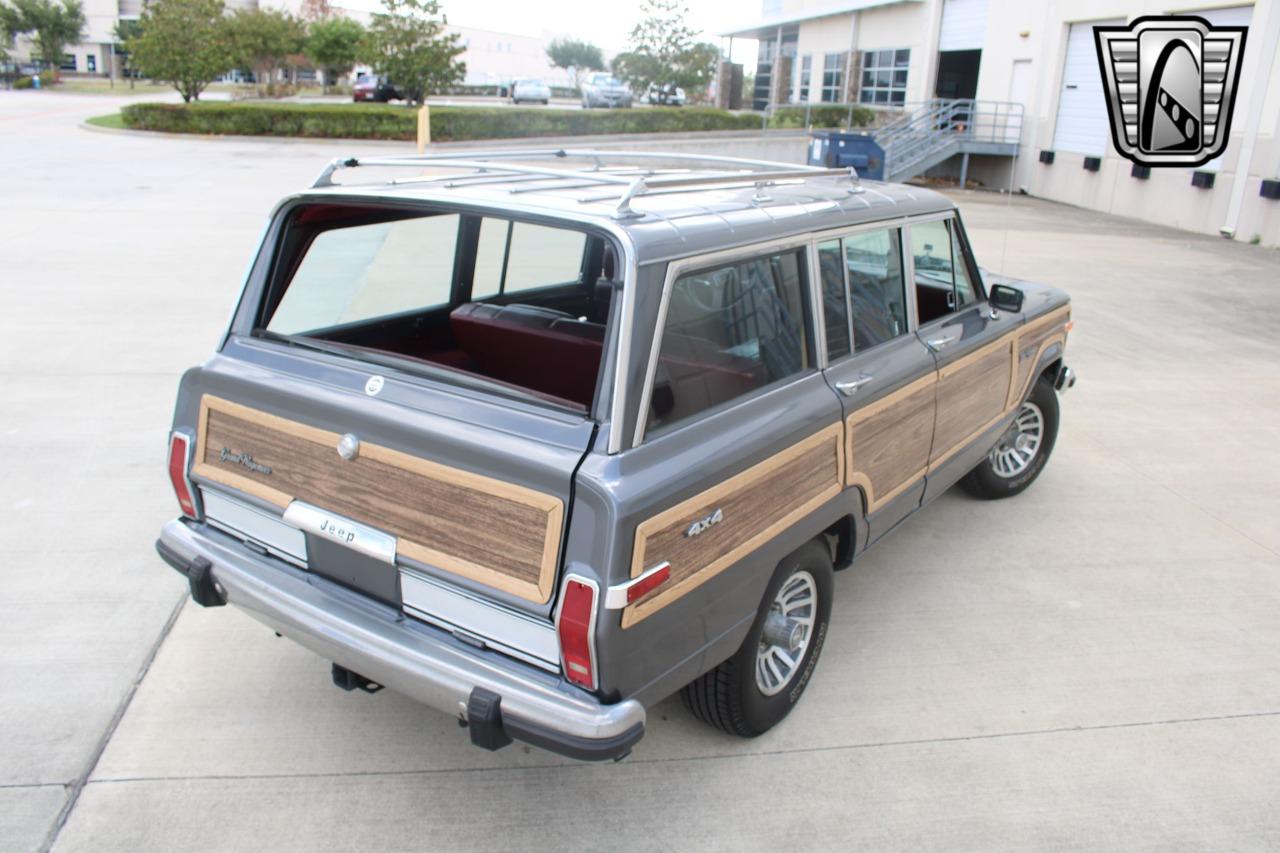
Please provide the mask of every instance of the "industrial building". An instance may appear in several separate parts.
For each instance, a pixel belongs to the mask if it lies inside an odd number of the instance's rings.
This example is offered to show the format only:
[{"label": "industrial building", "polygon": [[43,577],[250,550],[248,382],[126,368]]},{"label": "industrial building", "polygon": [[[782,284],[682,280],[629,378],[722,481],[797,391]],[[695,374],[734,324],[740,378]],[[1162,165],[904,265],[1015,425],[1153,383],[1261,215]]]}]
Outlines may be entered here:
[{"label": "industrial building", "polygon": [[[979,105],[1020,105],[1021,121],[1005,123],[1003,132],[1017,140],[1016,157],[976,154],[968,157],[968,177],[990,187],[1010,188],[1057,201],[1185,229],[1280,246],[1280,124],[1280,59],[1277,55],[1280,1],[1262,0],[1252,4],[1203,0],[1186,5],[1133,0],[764,0],[758,20],[722,32],[723,37],[760,40],[752,106],[762,109],[788,103],[854,102],[882,110],[914,110],[935,99],[975,99]],[[1141,168],[1120,156],[1113,146],[1092,27],[1123,24],[1143,15],[1198,15],[1212,24],[1249,27],[1228,145],[1222,156],[1198,168]],[[959,173],[962,154],[928,166],[929,173]]]}]

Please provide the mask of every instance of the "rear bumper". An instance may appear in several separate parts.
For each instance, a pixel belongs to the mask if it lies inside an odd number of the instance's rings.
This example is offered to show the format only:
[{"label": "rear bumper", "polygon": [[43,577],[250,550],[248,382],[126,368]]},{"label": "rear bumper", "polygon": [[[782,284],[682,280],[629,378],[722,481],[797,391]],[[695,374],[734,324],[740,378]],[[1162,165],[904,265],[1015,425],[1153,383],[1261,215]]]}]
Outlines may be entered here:
[{"label": "rear bumper", "polygon": [[[341,666],[469,723],[474,743],[493,749],[514,738],[579,760],[605,760],[623,757],[644,734],[645,710],[634,698],[607,705],[551,675],[492,652],[467,647],[439,629],[406,618],[399,612],[275,559],[251,553],[236,540],[198,524],[175,520],[166,523],[156,544],[160,557],[191,580],[197,602],[197,582],[208,586],[208,593],[239,607],[261,623]],[[468,707],[486,709],[483,719],[468,720]]]}]

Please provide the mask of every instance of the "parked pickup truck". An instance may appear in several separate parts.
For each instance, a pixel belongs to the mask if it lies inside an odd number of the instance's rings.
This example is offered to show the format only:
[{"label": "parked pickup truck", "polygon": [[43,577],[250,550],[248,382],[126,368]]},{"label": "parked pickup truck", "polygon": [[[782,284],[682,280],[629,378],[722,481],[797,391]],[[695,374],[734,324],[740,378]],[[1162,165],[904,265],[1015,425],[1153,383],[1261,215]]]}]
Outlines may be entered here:
[{"label": "parked pickup truck", "polygon": [[164,526],[156,548],[204,606],[231,604],[333,663],[334,682],[347,689],[392,688],[459,718],[476,744],[493,750],[515,739],[584,760],[624,757],[644,734],[647,707],[678,690],[695,717],[742,737],[762,734],[788,714],[811,679],[832,618],[833,573],[957,481],[983,499],[1017,495],[1042,472],[1060,425],[1057,394],[1075,381],[1062,359],[1071,318],[1067,295],[1048,286],[1001,279],[984,284],[954,204],[923,188],[861,182],[848,170],[638,152],[524,151],[335,161],[310,188],[276,207],[229,327],[214,356],[181,379],[167,465],[182,515]]}]

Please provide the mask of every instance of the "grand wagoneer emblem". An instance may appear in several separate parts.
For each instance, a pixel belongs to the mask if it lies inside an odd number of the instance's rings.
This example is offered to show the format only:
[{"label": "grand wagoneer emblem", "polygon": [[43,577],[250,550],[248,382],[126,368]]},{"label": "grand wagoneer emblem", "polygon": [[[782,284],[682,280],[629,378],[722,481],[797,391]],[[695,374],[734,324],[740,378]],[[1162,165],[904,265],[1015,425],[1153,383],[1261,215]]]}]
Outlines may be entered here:
[{"label": "grand wagoneer emblem", "polygon": [[1191,16],[1143,16],[1126,26],[1094,26],[1095,42],[1108,105],[1114,146],[1122,156],[1146,166],[1199,166],[1220,155],[1227,146],[1247,27],[1214,27],[1202,18]]},{"label": "grand wagoneer emblem", "polygon": [[268,475],[272,474],[272,468],[256,461],[252,455],[241,452],[237,453],[223,446],[219,458],[221,462],[242,466],[253,472]]}]

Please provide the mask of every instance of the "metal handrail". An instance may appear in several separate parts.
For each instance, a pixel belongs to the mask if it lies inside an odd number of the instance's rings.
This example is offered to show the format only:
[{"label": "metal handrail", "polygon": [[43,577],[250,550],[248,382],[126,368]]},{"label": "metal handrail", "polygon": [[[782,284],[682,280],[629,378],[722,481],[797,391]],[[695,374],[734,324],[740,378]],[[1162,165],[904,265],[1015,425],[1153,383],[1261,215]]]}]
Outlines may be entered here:
[{"label": "metal handrail", "polygon": [[1014,102],[980,101],[972,99],[935,99],[916,106],[903,116],[886,125],[876,132],[877,141],[885,151],[886,177],[892,172],[900,172],[959,142],[1018,143],[1021,137],[1024,105]]}]

